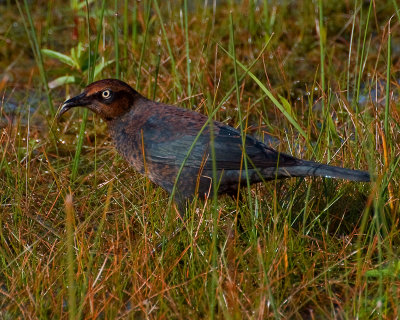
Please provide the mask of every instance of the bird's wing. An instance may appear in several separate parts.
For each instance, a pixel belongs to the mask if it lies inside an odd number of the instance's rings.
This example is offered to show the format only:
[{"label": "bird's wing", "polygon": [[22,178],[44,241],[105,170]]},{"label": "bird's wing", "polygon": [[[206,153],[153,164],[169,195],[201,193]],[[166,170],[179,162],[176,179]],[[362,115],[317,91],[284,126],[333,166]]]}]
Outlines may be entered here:
[{"label": "bird's wing", "polygon": [[[211,140],[213,137],[216,164],[217,170],[238,170],[244,167],[242,162],[243,152],[242,138],[239,131],[231,127],[215,121],[213,123],[213,135],[210,135],[210,127],[206,128],[199,137],[192,149],[188,157],[187,156],[192,146],[199,131],[208,118],[203,115],[185,110],[183,115],[179,114],[174,117],[168,113],[160,113],[149,118],[143,128],[143,132],[146,157],[153,162],[180,166],[186,158],[185,166],[190,167],[198,168],[202,167],[208,170],[212,170],[212,154],[211,150],[212,144]],[[280,166],[285,165],[295,165],[296,159],[292,157],[276,151],[250,136],[246,136],[244,143],[247,157],[249,161],[249,168],[254,167],[260,168],[275,167],[278,161]],[[184,109],[178,109],[179,112]]]}]

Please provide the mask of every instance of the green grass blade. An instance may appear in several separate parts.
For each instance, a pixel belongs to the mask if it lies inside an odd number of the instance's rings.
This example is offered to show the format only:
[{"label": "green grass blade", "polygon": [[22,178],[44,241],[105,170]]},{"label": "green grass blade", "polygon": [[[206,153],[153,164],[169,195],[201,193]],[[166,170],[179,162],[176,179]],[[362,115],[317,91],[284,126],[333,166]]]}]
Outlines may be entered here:
[{"label": "green grass blade", "polygon": [[184,0],[184,19],[185,39],[185,49],[186,53],[187,77],[187,93],[188,97],[191,97],[192,93],[191,88],[191,63],[189,47],[188,23],[188,15],[187,0]]},{"label": "green grass blade", "polygon": [[363,40],[362,43],[361,54],[359,62],[359,67],[357,80],[356,89],[355,101],[354,102],[356,105],[356,109],[357,117],[359,112],[358,101],[359,103],[360,89],[362,80],[362,76],[364,68],[364,61],[366,45],[367,40],[366,42],[368,31],[369,23],[371,15],[373,5],[373,1],[370,1],[370,3],[366,20],[364,30]]},{"label": "green grass blade", "polygon": [[[321,85],[322,95],[326,94],[325,93],[325,53],[326,33],[326,29],[323,23],[323,7],[322,0],[318,0],[319,16],[319,34],[320,56],[320,69]],[[321,100],[322,106],[322,112],[325,116],[325,100],[323,96]]]},{"label": "green grass blade", "polygon": [[65,199],[66,221],[66,235],[67,257],[66,261],[67,269],[68,296],[68,313],[69,319],[75,319],[76,311],[76,289],[75,268],[76,260],[74,251],[74,234],[75,236],[74,227],[74,214],[72,194],[68,194]]},{"label": "green grass blade", "polygon": [[253,206],[251,194],[250,183],[248,172],[248,165],[246,153],[246,148],[245,144],[246,136],[244,129],[243,122],[243,118],[241,110],[240,94],[239,79],[238,80],[237,64],[235,44],[234,37],[234,27],[232,13],[230,13],[230,37],[231,49],[232,49],[231,53],[233,62],[234,70],[235,86],[237,107],[238,111],[239,121],[239,126],[242,140],[243,160],[246,177],[247,190],[249,205],[250,212],[253,212]]},{"label": "green grass blade", "polygon": [[[285,117],[296,129],[304,138],[309,146],[311,147],[308,136],[307,135],[297,122],[286,110],[284,106],[280,103],[278,101],[273,95],[257,77],[245,66],[240,62],[237,60],[236,62],[238,66],[240,66],[245,72],[247,74],[252,78],[273,103],[281,112]],[[232,55],[226,50],[221,46],[218,46],[232,59],[234,59]]]},{"label": "green grass blade", "polygon": [[119,40],[118,23],[118,19],[119,15],[117,14],[118,12],[118,0],[115,0],[114,3],[114,8],[115,12],[114,17],[114,42],[115,54],[116,70],[115,68],[116,76],[115,74],[116,79],[119,79],[120,77],[120,72],[119,53]]},{"label": "green grass blade", "polygon": [[397,3],[397,0],[392,0],[394,8],[395,8],[396,16],[397,14],[398,21],[400,21],[400,12],[399,7]]},{"label": "green grass blade", "polygon": [[180,77],[179,73],[177,69],[175,60],[168,38],[164,25],[164,24],[161,12],[157,0],[153,0],[154,6],[155,8],[160,21],[160,24],[164,40],[166,44],[170,61],[171,63],[171,71],[174,77],[174,83],[178,89],[181,94],[183,90],[180,81]]},{"label": "green grass blade", "polygon": [[[94,48],[93,59],[90,64],[89,67],[90,72],[89,73],[88,80],[88,84],[94,81],[95,80],[96,64],[98,52],[98,49],[102,32],[103,23],[104,19],[104,14],[106,6],[106,0],[103,0],[101,6],[100,15],[98,21],[96,33],[96,38]],[[87,4],[87,21],[89,18],[89,7]],[[89,27],[90,25],[88,20],[87,23],[88,33],[90,33],[90,29]],[[89,44],[90,46],[90,41]]]},{"label": "green grass blade", "polygon": [[137,71],[136,90],[140,91],[140,86],[141,70],[144,59],[147,41],[150,25],[151,8],[151,4],[152,0],[147,0],[146,4],[147,4],[146,10],[145,13],[145,17],[146,25],[145,23],[146,28],[145,30],[143,42],[142,44],[140,56],[139,63]]},{"label": "green grass blade", "polygon": [[28,36],[29,41],[38,67],[41,80],[45,90],[48,105],[50,112],[53,117],[55,116],[55,111],[51,97],[50,92],[48,85],[47,76],[45,71],[44,64],[39,42],[30,12],[29,6],[27,0],[24,1],[25,12],[28,20],[29,26],[27,25],[23,11],[20,5],[19,0],[17,0],[16,3],[24,25],[25,30]]},{"label": "green grass blade", "polygon": [[389,20],[388,29],[387,50],[387,55],[386,76],[386,82],[385,101],[385,105],[384,126],[384,130],[386,138],[386,139],[390,141],[389,136],[389,124],[390,102],[390,84],[391,62],[391,53],[392,49],[391,45],[392,39],[390,24]]},{"label": "green grass blade", "polygon": [[[71,182],[75,181],[77,176],[79,165],[80,156],[83,144],[88,115],[88,109],[84,108],[81,125],[80,126],[76,148],[71,171]],[[89,68],[89,72],[88,83],[93,82],[96,68],[95,63],[97,59],[97,50],[100,39],[102,27],[106,1],[103,0],[102,4],[100,17],[99,22],[97,27],[97,31],[94,54],[93,56],[93,60],[89,60],[90,63]],[[90,29],[89,20],[87,23],[88,33],[90,32],[89,27]],[[88,12],[90,7],[87,7]]]}]

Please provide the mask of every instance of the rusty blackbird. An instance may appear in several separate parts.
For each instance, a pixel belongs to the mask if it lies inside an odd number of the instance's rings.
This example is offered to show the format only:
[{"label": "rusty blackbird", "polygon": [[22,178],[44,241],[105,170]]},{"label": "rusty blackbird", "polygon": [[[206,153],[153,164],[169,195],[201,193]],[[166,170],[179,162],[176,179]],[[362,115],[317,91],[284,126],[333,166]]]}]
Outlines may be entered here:
[{"label": "rusty blackbird", "polygon": [[[237,191],[240,181],[242,186],[246,180],[246,173],[243,167],[243,152],[249,162],[247,172],[250,184],[279,178],[294,177],[318,176],[356,181],[370,181],[370,176],[368,172],[337,167],[299,159],[271,148],[249,135],[242,139],[240,131],[220,122],[212,121],[211,125],[207,125],[199,136],[197,135],[209,118],[205,115],[179,107],[156,102],[144,97],[124,82],[116,79],[104,79],[88,85],[82,93],[64,102],[58,116],[59,117],[71,108],[80,106],[86,107],[101,117],[107,124],[113,141],[119,153],[139,172],[171,194],[176,182],[174,199],[181,212],[188,201],[195,195],[203,196],[212,190],[213,164],[211,148],[213,141],[218,193],[232,193]],[[177,174],[185,158],[186,159],[177,182]]]}]

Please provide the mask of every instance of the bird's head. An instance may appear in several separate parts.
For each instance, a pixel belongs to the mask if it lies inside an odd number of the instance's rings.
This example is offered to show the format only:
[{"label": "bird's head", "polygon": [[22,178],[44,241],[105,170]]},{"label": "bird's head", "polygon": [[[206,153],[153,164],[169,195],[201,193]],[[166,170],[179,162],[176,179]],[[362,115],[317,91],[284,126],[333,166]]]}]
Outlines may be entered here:
[{"label": "bird's head", "polygon": [[58,114],[59,119],[65,112],[74,107],[86,107],[100,116],[103,120],[110,121],[116,119],[129,111],[134,102],[140,95],[132,88],[124,82],[116,79],[104,79],[92,83],[86,87],[82,93],[64,102]]}]

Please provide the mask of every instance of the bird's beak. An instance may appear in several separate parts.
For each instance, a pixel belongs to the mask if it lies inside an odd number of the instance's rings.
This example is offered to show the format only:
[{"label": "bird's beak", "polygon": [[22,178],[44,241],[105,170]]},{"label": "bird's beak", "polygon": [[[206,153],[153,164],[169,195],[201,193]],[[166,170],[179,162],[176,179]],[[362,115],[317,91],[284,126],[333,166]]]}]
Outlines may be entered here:
[{"label": "bird's beak", "polygon": [[74,97],[70,99],[65,101],[62,106],[57,116],[57,119],[60,119],[61,116],[70,109],[74,107],[83,106],[85,106],[89,104],[89,102],[86,98],[86,93],[84,92],[79,95]]}]

